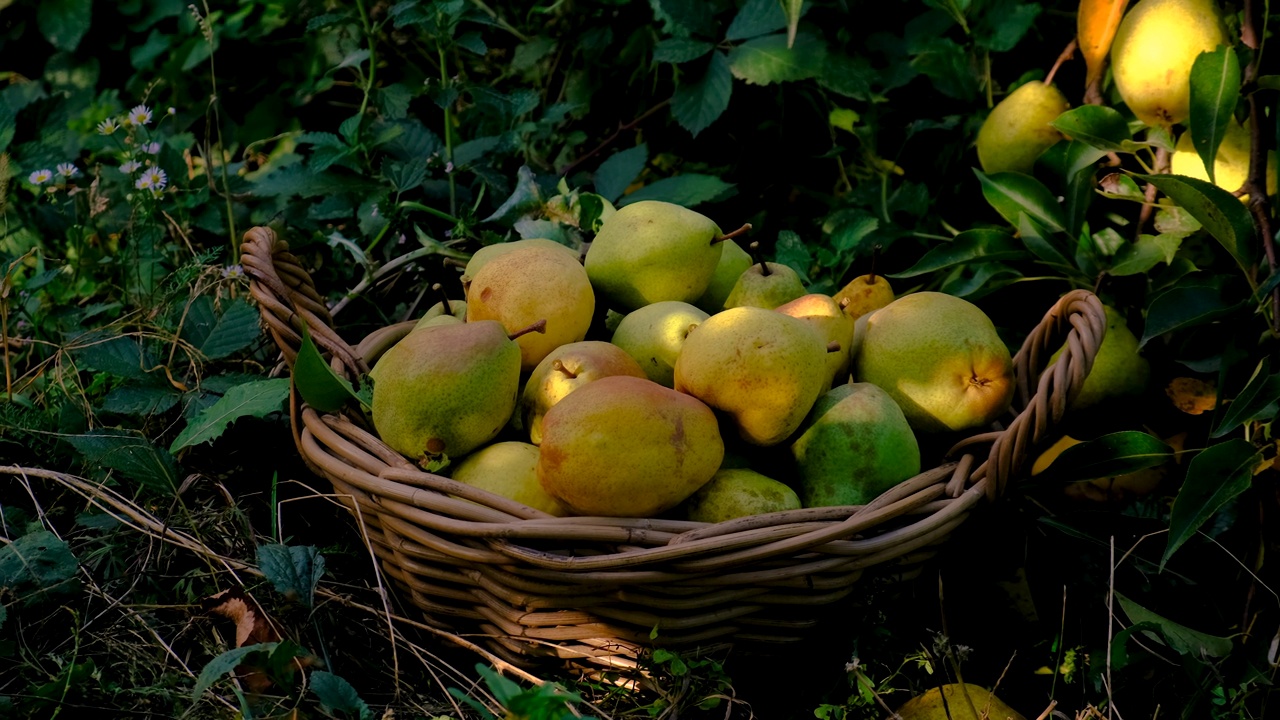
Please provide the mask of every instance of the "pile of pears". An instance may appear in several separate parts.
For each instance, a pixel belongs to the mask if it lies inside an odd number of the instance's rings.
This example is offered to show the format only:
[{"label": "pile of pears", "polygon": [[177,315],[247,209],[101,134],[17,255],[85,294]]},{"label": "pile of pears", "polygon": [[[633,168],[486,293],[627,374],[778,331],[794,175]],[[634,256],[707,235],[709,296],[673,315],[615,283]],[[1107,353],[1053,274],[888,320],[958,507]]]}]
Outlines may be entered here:
[{"label": "pile of pears", "polygon": [[474,254],[463,275],[464,299],[441,301],[375,363],[372,373],[372,422],[386,444],[424,466],[552,516],[673,517],[709,523],[803,507],[863,505],[921,470],[920,434],[952,433],[986,427],[1009,409],[1014,385],[1009,351],[984,313],[964,299],[923,291],[897,298],[883,276],[858,276],[834,296],[809,292],[791,267],[762,261],[740,247],[735,238],[751,228],[725,233],[709,217],[675,204],[641,200],[608,214],[584,256],[551,240],[527,239],[487,246]]}]

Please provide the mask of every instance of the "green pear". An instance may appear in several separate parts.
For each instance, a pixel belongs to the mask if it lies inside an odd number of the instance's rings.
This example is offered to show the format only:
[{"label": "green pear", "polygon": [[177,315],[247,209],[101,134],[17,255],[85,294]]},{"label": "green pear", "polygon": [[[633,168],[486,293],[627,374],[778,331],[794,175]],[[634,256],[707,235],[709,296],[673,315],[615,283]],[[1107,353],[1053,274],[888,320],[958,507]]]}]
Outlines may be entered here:
[{"label": "green pear", "polygon": [[558,346],[583,340],[590,326],[594,311],[594,293],[585,271],[572,254],[547,247],[528,245],[491,258],[474,276],[468,290],[467,321],[498,320],[510,332],[542,319],[546,321],[545,333],[523,335],[517,339],[522,355],[522,371],[531,370]]},{"label": "green pear", "polygon": [[829,377],[824,386],[828,388],[838,379],[841,383],[848,379],[850,363],[850,349],[852,345],[855,323],[854,319],[844,313],[842,309],[831,296],[820,294],[808,294],[776,308],[777,312],[794,317],[810,324],[828,343],[828,352],[825,359]]},{"label": "green pear", "polygon": [[624,375],[643,378],[645,373],[632,357],[615,345],[600,341],[583,341],[564,345],[556,349],[536,366],[525,385],[521,398],[518,417],[529,434],[531,442],[536,446],[541,443],[543,417],[548,410],[567,395],[588,383],[607,376]]},{"label": "green pear", "polygon": [[579,252],[553,240],[542,238],[533,238],[499,243],[482,247],[474,253],[465,267],[462,279],[464,288],[468,287],[481,268],[495,258],[518,249],[530,247],[541,247],[566,253],[576,260],[580,258]]},{"label": "green pear", "polygon": [[667,387],[674,387],[674,365],[686,338],[693,329],[708,318],[708,314],[687,303],[676,301],[662,301],[638,309],[624,316],[613,334],[611,342],[626,352],[637,361],[649,379]]},{"label": "green pear", "polygon": [[741,274],[754,263],[750,254],[734,241],[727,241],[723,243],[722,253],[707,289],[694,303],[695,305],[708,313],[715,313],[724,309],[726,301]]},{"label": "green pear", "polygon": [[752,444],[765,446],[780,443],[793,433],[824,389],[826,378],[826,341],[805,322],[770,310],[748,306],[729,309],[712,316],[688,335],[675,365],[675,390],[690,394],[729,416],[743,439]]},{"label": "green pear", "polygon": [[801,502],[796,492],[785,484],[748,469],[722,469],[713,476],[711,480],[691,496],[684,504],[685,517],[695,522],[718,523],[737,518],[801,508]]},{"label": "green pear", "polygon": [[[1108,399],[1139,396],[1145,391],[1150,375],[1149,362],[1139,354],[1137,338],[1128,327],[1123,316],[1111,306],[1104,306],[1107,322],[1106,333],[1095,357],[1091,371],[1069,407],[1075,410],[1082,410],[1099,404]],[[1060,348],[1050,359],[1054,363],[1062,353]]]},{"label": "green pear", "polygon": [[1050,124],[1069,108],[1066,98],[1055,86],[1034,80],[1021,85],[994,107],[980,128],[977,138],[977,150],[979,161],[985,173],[1010,172],[1030,173],[1036,161],[1043,152],[1063,138],[1062,134]]},{"label": "green pear", "polygon": [[714,412],[698,400],[642,378],[612,375],[587,384],[562,399],[545,414],[542,427],[542,445],[537,471],[541,487],[579,514],[624,517],[652,517],[677,505],[712,478],[723,460],[724,447]]},{"label": "green pear", "polygon": [[[730,308],[748,306],[773,309],[805,295],[806,291],[798,274],[791,268],[785,265],[759,260],[740,275],[725,301],[724,308]],[[758,249],[758,244],[752,243],[752,250]]]},{"label": "green pear", "polygon": [[964,299],[936,292],[920,292],[902,297],[874,313],[868,320],[854,364],[857,380],[878,385],[896,401],[914,430],[921,432],[957,431],[986,426],[1007,410],[1013,398],[1014,383],[1010,353],[989,318],[978,308]]},{"label": "green pear", "polygon": [[918,474],[921,468],[921,457],[918,443],[902,411],[887,393],[870,383],[852,383],[838,386],[818,399],[801,427],[799,436],[791,447],[800,476],[800,495],[806,507],[842,505],[864,505],[897,484]]},{"label": "green pear", "polygon": [[593,286],[613,307],[633,310],[655,302],[674,300],[691,303],[706,291],[721,257],[723,235],[717,225],[704,215],[671,203],[656,201],[639,201],[623,207],[605,221],[586,254],[585,268]]},{"label": "green pear", "polygon": [[845,313],[855,320],[887,305],[896,298],[888,280],[883,275],[863,275],[853,279],[843,288],[832,297]]},{"label": "green pear", "polygon": [[448,314],[436,314],[438,315],[427,317],[425,316],[416,323],[410,332],[414,332],[426,328],[436,327],[444,325],[462,324],[465,320],[454,315]]},{"label": "green pear", "polygon": [[520,371],[520,348],[501,325],[493,320],[439,326],[411,332],[392,347],[376,363],[372,401],[373,423],[380,437],[393,449],[412,458],[445,455],[459,457],[490,441],[506,425],[516,405]]},{"label": "green pear", "polygon": [[518,442],[499,442],[485,447],[468,456],[452,470],[452,479],[487,491],[558,517],[570,516],[573,512],[566,506],[546,493],[538,482],[536,470],[539,457],[539,449],[534,445]]},{"label": "green pear", "polygon": [[[415,330],[430,324],[438,318],[451,317],[462,322],[466,317],[466,300],[451,300],[443,296],[440,301],[428,309],[413,328]],[[440,283],[434,283],[431,289],[442,296],[444,295]]]},{"label": "green pear", "polygon": [[1118,28],[1111,49],[1112,76],[1118,93],[1137,118],[1148,125],[1168,127],[1186,120],[1190,114],[1190,75],[1196,58],[1202,53],[1230,43],[1224,32],[1221,17],[1214,0],[1140,0],[1128,10]]}]

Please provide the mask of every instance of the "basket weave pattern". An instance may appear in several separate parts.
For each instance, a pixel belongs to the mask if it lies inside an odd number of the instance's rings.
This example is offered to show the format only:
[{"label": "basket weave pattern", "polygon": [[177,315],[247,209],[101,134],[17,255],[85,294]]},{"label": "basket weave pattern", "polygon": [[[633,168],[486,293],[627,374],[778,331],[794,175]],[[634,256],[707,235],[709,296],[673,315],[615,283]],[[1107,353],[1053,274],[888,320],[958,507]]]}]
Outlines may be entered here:
[{"label": "basket weave pattern", "polygon": [[[955,460],[919,474],[863,506],[808,508],[711,524],[654,518],[556,517],[420,469],[380,441],[357,413],[323,414],[305,405],[295,392],[290,402],[295,444],[312,471],[328,479],[360,520],[386,573],[432,624],[455,633],[482,637],[496,653],[516,663],[554,656],[578,664],[628,668],[648,646],[709,648],[739,643],[784,643],[797,640],[816,623],[817,610],[848,595],[865,570],[891,564],[902,573],[929,556],[984,498],[995,500],[1065,413],[1068,402],[1086,378],[1105,332],[1105,314],[1097,297],[1078,289],[1065,295],[1035,328],[1013,360],[1018,389],[1013,419],[1001,430],[974,435],[951,450]],[[353,348],[334,332],[329,312],[306,271],[270,229],[257,227],[244,235],[243,261],[266,326],[292,367],[304,326],[338,372],[355,381],[379,355],[411,330],[413,322],[384,327]],[[1046,373],[1042,366],[1065,341],[1064,353]]]}]

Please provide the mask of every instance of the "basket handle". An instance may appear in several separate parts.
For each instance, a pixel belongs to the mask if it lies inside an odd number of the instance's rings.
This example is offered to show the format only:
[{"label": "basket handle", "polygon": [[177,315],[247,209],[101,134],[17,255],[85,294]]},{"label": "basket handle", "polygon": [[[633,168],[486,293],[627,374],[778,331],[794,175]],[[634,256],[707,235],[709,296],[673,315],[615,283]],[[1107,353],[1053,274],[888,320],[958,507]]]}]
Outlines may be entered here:
[{"label": "basket handle", "polygon": [[[1091,369],[1106,332],[1106,317],[1101,301],[1091,292],[1079,289],[1066,294],[1054,305],[1028,337],[1013,359],[1020,411],[1005,430],[997,434],[986,461],[975,470],[971,478],[974,483],[986,477],[986,494],[992,500],[1002,495],[1010,481],[1022,468],[1031,452],[1063,418],[1071,401],[1078,393]],[[1055,363],[1045,368],[1051,356],[1060,346],[1065,348]],[[1033,378],[1039,378],[1033,395],[1029,389]]]},{"label": "basket handle", "polygon": [[336,370],[355,380],[369,369],[363,358],[332,329],[333,321],[328,308],[310,276],[284,242],[271,228],[259,226],[247,231],[243,237],[241,262],[251,280],[250,293],[258,303],[263,320],[291,369],[302,343],[302,331],[304,327],[319,348],[331,358]]}]

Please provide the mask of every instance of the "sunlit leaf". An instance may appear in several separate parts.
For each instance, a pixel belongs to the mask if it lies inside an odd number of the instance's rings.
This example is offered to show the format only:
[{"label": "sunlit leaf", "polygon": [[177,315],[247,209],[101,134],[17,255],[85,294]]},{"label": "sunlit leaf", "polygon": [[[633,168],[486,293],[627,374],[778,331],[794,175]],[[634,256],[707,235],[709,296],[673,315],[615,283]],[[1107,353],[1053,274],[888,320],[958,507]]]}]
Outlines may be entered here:
[{"label": "sunlit leaf", "polygon": [[1210,182],[1215,180],[1215,159],[1220,145],[1234,119],[1233,113],[1240,96],[1241,70],[1234,48],[1230,45],[1222,45],[1212,51],[1202,52],[1194,62],[1190,77],[1190,112],[1189,123],[1192,142],[1207,171]]},{"label": "sunlit leaf", "polygon": [[1153,184],[1182,208],[1186,210],[1235,258],[1242,268],[1251,268],[1256,254],[1253,225],[1249,212],[1242,203],[1229,192],[1207,182],[1186,176],[1162,175],[1134,175],[1140,179]]},{"label": "sunlit leaf", "polygon": [[1074,140],[1080,141],[1095,148],[1111,152],[1123,152],[1122,142],[1132,139],[1127,122],[1119,112],[1109,107],[1097,105],[1085,105],[1066,111],[1050,124]]},{"label": "sunlit leaf", "polygon": [[980,180],[984,197],[991,206],[1010,223],[1017,227],[1019,215],[1024,213],[1052,231],[1059,232],[1064,230],[1061,206],[1052,192],[1039,181],[1028,175],[1011,172],[995,173],[988,175],[975,168],[974,172]]}]

